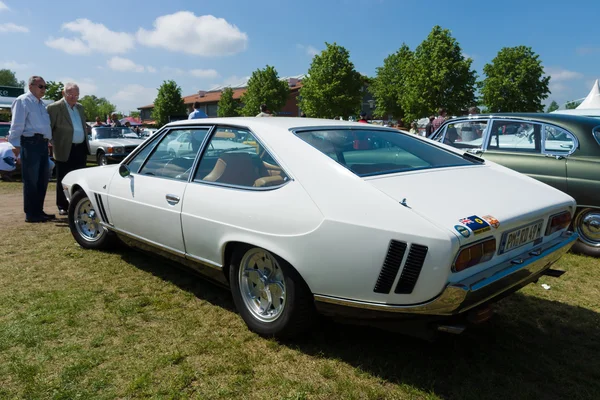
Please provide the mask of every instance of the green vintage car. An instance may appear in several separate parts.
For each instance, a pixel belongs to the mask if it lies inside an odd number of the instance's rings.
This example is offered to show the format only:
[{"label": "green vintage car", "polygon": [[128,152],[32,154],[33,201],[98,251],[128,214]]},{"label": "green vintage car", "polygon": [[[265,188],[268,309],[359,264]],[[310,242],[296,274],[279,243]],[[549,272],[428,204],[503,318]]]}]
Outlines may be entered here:
[{"label": "green vintage car", "polygon": [[[580,116],[536,113],[504,113],[506,114],[475,115],[451,119],[444,124],[433,134],[431,138],[490,160],[530,176],[571,195],[577,202],[578,208],[572,223],[572,229],[579,233],[580,239],[572,250],[600,258],[600,119]],[[514,195],[527,195],[525,192]]]}]

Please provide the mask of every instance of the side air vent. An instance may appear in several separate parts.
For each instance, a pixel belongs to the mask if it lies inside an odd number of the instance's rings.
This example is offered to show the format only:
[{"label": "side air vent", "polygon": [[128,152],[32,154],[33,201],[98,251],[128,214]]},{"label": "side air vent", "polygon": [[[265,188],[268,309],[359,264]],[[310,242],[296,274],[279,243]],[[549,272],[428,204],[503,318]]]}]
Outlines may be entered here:
[{"label": "side air vent", "polygon": [[429,248],[426,246],[416,244],[412,244],[399,280],[394,293],[401,294],[408,294],[412,293],[418,279],[426,256]]},{"label": "side air vent", "polygon": [[102,196],[95,192],[95,196],[96,202],[98,206],[98,210],[96,210],[100,216],[101,220],[106,223],[109,223],[102,199]]},{"label": "side air vent", "polygon": [[374,292],[379,293],[389,293],[400,267],[407,247],[407,243],[391,240],[386,257],[374,288]]}]

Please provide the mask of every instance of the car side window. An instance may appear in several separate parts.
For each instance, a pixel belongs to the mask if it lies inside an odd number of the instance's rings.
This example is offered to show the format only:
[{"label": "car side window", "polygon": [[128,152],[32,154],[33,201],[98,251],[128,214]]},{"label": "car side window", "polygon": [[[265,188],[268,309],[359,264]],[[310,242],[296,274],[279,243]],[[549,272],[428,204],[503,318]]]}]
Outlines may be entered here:
[{"label": "car side window", "polygon": [[128,163],[129,170],[133,173],[137,173],[144,162],[148,156],[152,151],[158,142],[159,136],[155,136],[150,142],[146,144],[144,148],[133,157]]},{"label": "car side window", "polygon": [[441,143],[450,145],[457,148],[464,149],[481,148],[483,144],[483,140],[482,136],[487,126],[487,121],[477,121],[470,120],[466,121],[461,121],[447,124],[445,128],[445,133]]},{"label": "car side window", "polygon": [[575,141],[572,134],[564,129],[555,126],[545,125],[544,130],[544,152],[552,154],[566,154],[570,153],[575,145]]},{"label": "car side window", "polygon": [[197,154],[208,132],[208,128],[200,128],[196,129],[175,129],[170,131],[164,136],[140,171],[140,174],[187,181]]},{"label": "car side window", "polygon": [[516,121],[495,120],[492,124],[487,143],[487,150],[511,152],[536,153],[541,153],[541,125],[536,123]]},{"label": "car side window", "polygon": [[278,186],[288,181],[288,177],[280,166],[261,144],[251,132],[247,130],[218,127],[207,144],[193,181],[204,182],[212,182],[231,185],[256,188]]}]

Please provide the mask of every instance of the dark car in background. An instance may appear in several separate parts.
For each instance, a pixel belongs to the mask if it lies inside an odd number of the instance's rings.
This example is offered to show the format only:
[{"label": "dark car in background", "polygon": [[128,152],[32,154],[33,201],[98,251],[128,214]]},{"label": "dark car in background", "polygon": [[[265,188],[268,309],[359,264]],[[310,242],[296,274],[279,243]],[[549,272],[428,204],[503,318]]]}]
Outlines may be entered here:
[{"label": "dark car in background", "polygon": [[[577,202],[578,207],[571,228],[579,233],[580,238],[573,250],[592,256],[600,257],[600,121],[595,118],[569,115],[534,113],[507,113],[505,114],[475,115],[450,119],[433,134],[432,139],[466,151],[530,176],[571,195]],[[494,182],[479,182],[489,188],[493,188]],[[527,196],[527,193],[515,193],[515,196]]]},{"label": "dark car in background", "polygon": [[10,122],[0,122],[0,142],[6,142],[9,132],[10,126]]}]

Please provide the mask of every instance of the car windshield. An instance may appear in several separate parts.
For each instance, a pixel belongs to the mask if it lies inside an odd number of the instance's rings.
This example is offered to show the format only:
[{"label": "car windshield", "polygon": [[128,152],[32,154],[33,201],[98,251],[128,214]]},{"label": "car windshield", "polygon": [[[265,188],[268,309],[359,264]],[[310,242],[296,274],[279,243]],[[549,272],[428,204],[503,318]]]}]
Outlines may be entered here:
[{"label": "car windshield", "polygon": [[130,128],[126,127],[102,127],[98,128],[94,128],[97,140],[104,139],[130,138],[138,138],[138,135],[133,132]]},{"label": "car windshield", "polygon": [[302,131],[296,132],[297,136],[323,153],[360,176],[369,176],[423,169],[473,165],[475,162],[422,140],[397,131],[365,129],[348,129],[341,128],[335,129]]}]

